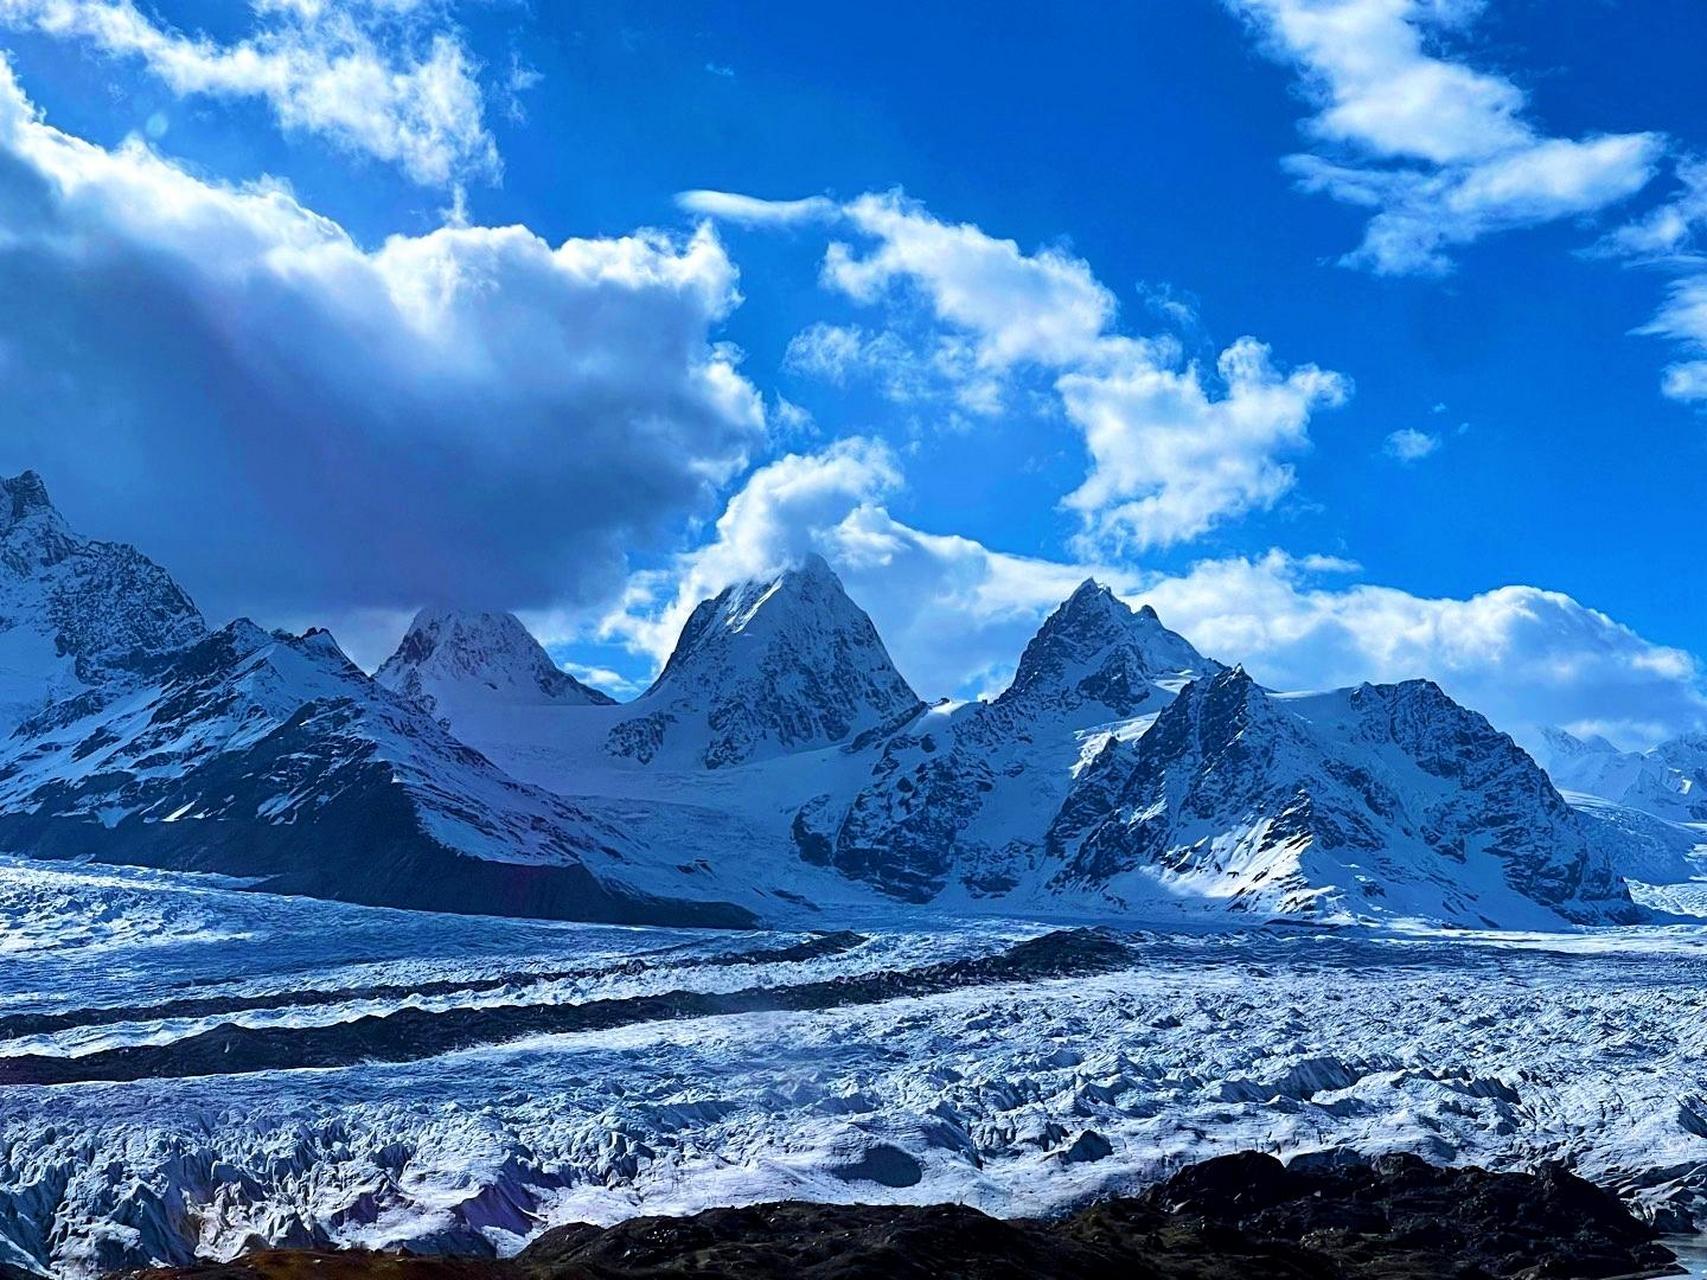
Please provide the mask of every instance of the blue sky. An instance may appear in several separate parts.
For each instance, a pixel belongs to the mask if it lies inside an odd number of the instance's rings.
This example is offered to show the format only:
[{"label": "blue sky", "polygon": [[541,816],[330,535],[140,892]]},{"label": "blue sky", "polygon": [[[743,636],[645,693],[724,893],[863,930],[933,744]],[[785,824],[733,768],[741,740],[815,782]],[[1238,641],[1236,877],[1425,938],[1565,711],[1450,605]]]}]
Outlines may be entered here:
[{"label": "blue sky", "polygon": [[647,678],[696,595],[814,548],[831,557],[925,695],[998,688],[1040,613],[1089,571],[1149,600],[1201,647],[1280,685],[1430,675],[1513,731],[1556,721],[1635,743],[1700,725],[1707,598],[1696,586],[1707,473],[1707,269],[1697,252],[1707,214],[1707,92],[1693,63],[1707,20],[1694,2],[1477,5],[1473,0],[1200,0],[1128,6],[873,5],[846,17],[811,6],[282,0],[254,4],[0,0],[13,122],[0,137],[0,394],[12,408],[0,465],[40,468],[75,523],[143,546],[178,572],[210,613],[295,625],[324,620],[370,665],[423,602],[515,608],[568,660],[621,690]]}]

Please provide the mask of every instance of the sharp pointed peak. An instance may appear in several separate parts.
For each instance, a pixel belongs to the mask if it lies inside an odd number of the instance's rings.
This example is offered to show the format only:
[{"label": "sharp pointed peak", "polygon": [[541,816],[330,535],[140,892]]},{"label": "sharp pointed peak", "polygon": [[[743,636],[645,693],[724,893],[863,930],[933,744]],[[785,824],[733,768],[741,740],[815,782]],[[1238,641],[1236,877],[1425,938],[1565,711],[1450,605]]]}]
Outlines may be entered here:
[{"label": "sharp pointed peak", "polygon": [[1242,663],[1242,661],[1224,669],[1213,678],[1213,682],[1224,687],[1255,687],[1256,683]]},{"label": "sharp pointed peak", "polygon": [[1091,608],[1102,608],[1119,617],[1135,619],[1159,627],[1161,621],[1155,609],[1148,602],[1135,609],[1108,585],[1093,577],[1086,577],[1057,609],[1057,613],[1074,613]]},{"label": "sharp pointed peak", "polygon": [[837,590],[844,589],[840,578],[826,558],[816,551],[810,551],[785,565],[778,571],[767,578],[753,580],[750,585],[777,586],[815,583],[832,587]]},{"label": "sharp pointed peak", "polygon": [[310,626],[298,636],[290,637],[290,643],[303,651],[324,656],[348,663],[349,659],[330,630],[319,626]]},{"label": "sharp pointed peak", "polygon": [[35,470],[25,470],[17,475],[0,479],[0,527],[6,527],[39,512],[56,512],[43,479]]}]

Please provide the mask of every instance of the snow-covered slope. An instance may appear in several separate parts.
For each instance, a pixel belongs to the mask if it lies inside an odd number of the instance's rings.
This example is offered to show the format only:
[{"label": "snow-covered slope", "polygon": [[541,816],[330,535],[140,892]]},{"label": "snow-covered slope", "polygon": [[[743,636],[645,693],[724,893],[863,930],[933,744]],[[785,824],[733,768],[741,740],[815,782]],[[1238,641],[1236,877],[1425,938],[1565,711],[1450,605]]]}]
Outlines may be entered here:
[{"label": "snow-covered slope", "polygon": [[[1626,919],[1635,911],[1612,869],[1679,869],[1694,847],[1572,810],[1512,742],[1423,683],[1297,698],[1270,696],[1091,581],[1060,606],[1025,649],[1010,688],[992,702],[925,708],[892,664],[874,627],[822,559],[724,590],[695,609],[657,682],[632,704],[615,705],[563,675],[513,616],[423,612],[376,681],[361,674],[323,631],[284,637],[240,621],[213,635],[166,573],[131,549],[82,540],[66,530],[36,476],[22,475],[0,495],[0,653],[30,697],[0,749],[0,848],[259,876],[269,887],[381,904],[555,916],[733,923],[831,916],[910,903],[974,911],[1120,914],[1192,904],[1341,919],[1383,914],[1514,923]],[[1686,797],[1707,752],[1685,739],[1655,754]]]},{"label": "snow-covered slope", "polygon": [[558,797],[515,781],[448,733],[426,711],[376,684],[346,659],[328,633],[272,634],[241,620],[172,655],[157,674],[116,695],[60,703],[21,725],[0,757],[0,846],[15,852],[76,856],[261,877],[267,888],[384,905],[604,920],[737,923],[746,915],[718,904],[671,901],[669,876],[639,887],[625,882],[625,836]]},{"label": "snow-covered slope", "polygon": [[[513,646],[471,651],[454,685],[421,682],[454,732],[518,776],[566,794],[681,795],[701,788],[727,793],[732,789],[705,777],[833,747],[903,721],[923,706],[893,665],[869,617],[847,595],[830,566],[816,555],[774,577],[736,584],[700,604],[689,617],[671,657],[651,687],[630,703],[571,705],[572,700],[510,697]],[[406,687],[414,662],[408,638],[379,675],[397,687]],[[754,784],[769,794],[782,783]]]},{"label": "snow-covered slope", "polygon": [[129,546],[86,539],[69,530],[37,473],[27,472],[0,482],[0,736],[54,700],[94,689],[116,687],[157,667],[160,657],[205,634],[206,626],[192,602],[163,569]]},{"label": "snow-covered slope", "polygon": [[1338,920],[1418,916],[1467,924],[1518,927],[1632,921],[1640,916],[1615,868],[1624,851],[1624,835],[1575,811],[1512,740],[1423,680],[1298,696],[1272,695],[1237,668],[1187,687],[1132,747],[1112,742],[1084,780],[1091,797],[1070,803],[1050,837],[1051,853],[1063,862],[1054,889],[1134,905],[1168,896],[1256,913]]},{"label": "snow-covered slope", "polygon": [[615,704],[610,695],[586,686],[556,666],[536,639],[513,614],[446,610],[423,610],[417,614],[395,653],[375,673],[376,681],[455,723],[457,709],[471,706],[575,706]]},{"label": "snow-covered slope", "polygon": [[888,738],[857,793],[815,795],[799,812],[792,831],[803,857],[869,882],[894,897],[921,902],[943,895],[991,898],[1010,894],[1039,874],[1044,834],[1071,786],[1075,770],[1110,738],[1136,736],[1186,681],[1221,669],[1163,626],[1152,609],[1132,610],[1095,581],[1086,581],[1049,617],[1026,647],[1010,687],[992,702],[937,706]]},{"label": "snow-covered slope", "polygon": [[1669,820],[1681,822],[1707,822],[1707,734],[1697,733],[1676,737],[1645,752],[1621,751],[1601,736],[1583,739],[1557,728],[1544,731],[1540,760],[1556,784],[1563,790],[1587,794]]}]

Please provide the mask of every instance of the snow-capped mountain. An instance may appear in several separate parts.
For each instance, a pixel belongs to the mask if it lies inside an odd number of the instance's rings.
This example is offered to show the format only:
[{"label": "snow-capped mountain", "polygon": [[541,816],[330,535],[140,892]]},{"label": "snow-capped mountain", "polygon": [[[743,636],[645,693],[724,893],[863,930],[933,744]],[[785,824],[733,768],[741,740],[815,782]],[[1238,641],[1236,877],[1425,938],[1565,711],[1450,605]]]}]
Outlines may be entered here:
[{"label": "snow-capped mountain", "polygon": [[[512,615],[423,612],[376,680],[361,674],[323,631],[282,636],[240,621],[212,634],[168,574],[131,549],[76,537],[29,474],[7,482],[0,498],[0,651],[31,692],[0,752],[0,850],[230,872],[290,891],[379,904],[597,919],[737,923],[908,901],[970,911],[1147,912],[1182,902],[1328,919],[1405,914],[1497,924],[1626,919],[1636,912],[1613,868],[1682,866],[1673,839],[1573,810],[1512,741],[1426,683],[1277,696],[1202,656],[1147,609],[1135,611],[1089,581],[1047,618],[1020,658],[1012,685],[991,703],[923,705],[892,664],[873,625],[822,559],[724,590],[695,609],[659,679],[635,702],[617,705],[563,675]],[[1688,798],[1701,775],[1684,739],[1632,767]]]},{"label": "snow-capped mountain", "polygon": [[457,709],[471,705],[552,706],[613,705],[614,698],[582,683],[556,666],[539,642],[512,613],[425,609],[416,615],[396,651],[374,674],[380,684],[455,722]]},{"label": "snow-capped mountain", "polygon": [[1491,926],[1626,922],[1640,916],[1615,868],[1622,849],[1622,833],[1574,810],[1517,744],[1425,680],[1288,697],[1263,690],[1240,668],[1189,685],[1131,747],[1112,742],[1084,780],[1092,793],[1067,807],[1050,835],[1051,854],[1061,861],[1054,888],[1132,904],[1173,896],[1255,913],[1342,920],[1381,916],[1417,916]]},{"label": "snow-capped mountain", "polygon": [[11,852],[75,856],[256,877],[269,889],[380,905],[637,922],[741,923],[746,914],[717,904],[674,901],[624,881],[626,837],[558,797],[515,781],[445,731],[427,712],[376,684],[348,661],[326,631],[277,635],[240,620],[177,652],[155,674],[106,699],[76,698],[20,725],[0,759],[0,846]]},{"label": "snow-capped mountain", "polygon": [[1149,604],[1134,611],[1095,579],[1088,579],[1050,615],[1022,653],[1013,681],[993,703],[999,717],[1021,732],[1031,723],[1068,720],[1095,724],[1124,719],[1164,705],[1183,684],[1222,666],[1205,658],[1181,636],[1165,628]]},{"label": "snow-capped mountain", "polygon": [[605,741],[610,753],[644,763],[690,764],[715,769],[834,744],[901,722],[919,709],[922,703],[894,666],[871,620],[847,595],[839,579],[821,557],[810,554],[802,564],[768,580],[735,584],[694,608],[665,667],[651,687],[628,707]]},{"label": "snow-capped mountain", "polygon": [[1544,730],[1539,759],[1555,782],[1564,791],[1586,794],[1674,822],[1707,822],[1707,734],[1695,733],[1671,739],[1643,752],[1621,751],[1603,737],[1580,738],[1560,729]]},{"label": "snow-capped mountain", "polygon": [[924,902],[945,893],[983,898],[1008,895],[1039,874],[1045,832],[1070,789],[1077,768],[1111,738],[1136,736],[1187,681],[1222,669],[1164,626],[1149,606],[1134,612],[1105,587],[1088,580],[1048,618],[1024,650],[1011,685],[992,702],[937,706],[889,737],[857,794],[821,794],[803,806],[794,823],[794,837],[805,858],[863,880],[896,897]]},{"label": "snow-capped mountain", "polygon": [[0,482],[0,735],[53,701],[92,689],[114,687],[156,668],[162,656],[206,634],[206,626],[193,603],[164,570],[132,547],[84,538],[72,532],[50,500],[41,476],[29,471]]},{"label": "snow-capped mountain", "polygon": [[[694,608],[664,669],[646,691],[629,703],[514,697],[516,643],[467,649],[455,679],[419,682],[453,731],[517,776],[565,794],[644,796],[706,787],[726,793],[731,787],[706,782],[707,773],[723,773],[833,747],[900,723],[923,706],[895,668],[868,616],[848,597],[837,576],[820,557],[771,577],[734,584]],[[414,645],[408,637],[380,671],[380,679],[404,690],[413,686]],[[769,792],[776,782],[754,785]]]}]

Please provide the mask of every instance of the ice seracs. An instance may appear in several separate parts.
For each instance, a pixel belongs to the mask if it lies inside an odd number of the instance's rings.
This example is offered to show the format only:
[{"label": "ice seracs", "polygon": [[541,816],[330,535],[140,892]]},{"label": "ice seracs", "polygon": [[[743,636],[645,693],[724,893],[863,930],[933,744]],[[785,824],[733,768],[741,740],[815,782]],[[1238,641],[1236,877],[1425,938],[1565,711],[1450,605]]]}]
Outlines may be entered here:
[{"label": "ice seracs", "polygon": [[382,685],[416,701],[429,710],[455,720],[457,710],[476,704],[519,706],[554,705],[563,706],[612,705],[614,698],[582,683],[556,665],[540,643],[512,613],[425,608],[416,615],[394,654],[374,674]]},{"label": "ice seracs", "polygon": [[203,635],[207,628],[194,604],[164,569],[130,546],[85,538],[71,531],[54,505],[40,476],[30,470],[0,482],[0,735],[53,701],[90,690],[116,686],[156,666],[160,657]]}]

